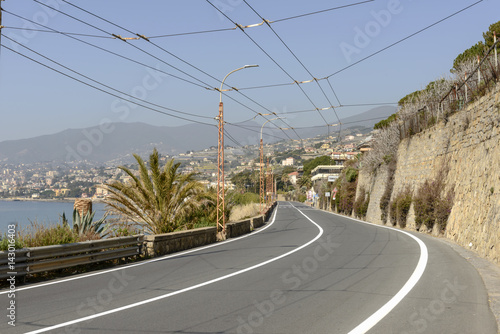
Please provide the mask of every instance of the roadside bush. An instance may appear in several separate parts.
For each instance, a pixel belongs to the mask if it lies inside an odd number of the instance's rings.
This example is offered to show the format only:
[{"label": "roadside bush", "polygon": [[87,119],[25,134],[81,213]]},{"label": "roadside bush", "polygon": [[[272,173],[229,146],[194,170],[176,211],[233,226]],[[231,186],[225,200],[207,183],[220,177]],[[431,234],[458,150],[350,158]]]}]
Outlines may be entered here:
[{"label": "roadside bush", "polygon": [[390,202],[389,207],[389,216],[391,225],[394,226],[397,224],[397,204],[396,200],[394,200]]},{"label": "roadside bush", "polygon": [[[4,234],[4,235],[0,240],[0,251],[8,251],[9,245],[9,240],[6,234]],[[23,245],[21,241],[17,238],[15,238],[14,243],[14,248],[17,249],[22,249],[23,247]]]},{"label": "roadside bush", "polygon": [[407,218],[410,208],[412,201],[412,195],[411,191],[408,186],[404,191],[397,195],[394,201],[396,209],[395,208],[396,214],[396,221],[399,225],[402,228],[406,227]]},{"label": "roadside bush", "polygon": [[450,189],[445,196],[442,196],[437,200],[435,208],[435,220],[439,227],[441,232],[446,229],[447,222],[453,206],[454,200],[455,195],[453,189]]},{"label": "roadside bush", "polygon": [[362,218],[362,219],[366,217],[367,212],[370,199],[370,194],[367,194],[364,188],[362,187],[361,187],[353,208],[355,214],[357,218]]},{"label": "roadside bush", "polygon": [[443,194],[444,190],[444,180],[445,173],[440,172],[436,179],[432,181],[426,180],[422,186],[418,190],[414,200],[415,218],[415,223],[418,230],[424,224],[428,229],[432,229],[435,223],[437,223],[441,231],[445,231],[447,221],[453,205],[454,197],[454,192],[451,188],[446,194]]},{"label": "roadside bush", "polygon": [[[357,181],[358,173],[358,160],[349,160],[345,162],[345,167],[342,171],[338,179],[334,183],[332,187],[338,189],[335,198],[335,207],[338,212],[348,215],[351,215],[353,212],[356,196]],[[364,195],[363,198],[364,201]]]},{"label": "roadside bush", "polygon": [[80,234],[68,226],[59,224],[47,226],[41,225],[36,221],[32,221],[30,226],[18,232],[18,241],[25,247],[34,247],[54,245],[64,244],[92,240],[96,240],[101,239],[99,235],[92,231],[88,231],[85,233]]},{"label": "roadside bush", "polygon": [[426,180],[423,185],[419,188],[415,197],[414,205],[415,213],[415,220],[416,228],[420,229],[422,225],[425,225],[428,229],[432,229],[434,224],[435,219],[434,214],[434,209],[435,203],[439,197],[441,189],[441,182],[434,181],[430,182]]}]

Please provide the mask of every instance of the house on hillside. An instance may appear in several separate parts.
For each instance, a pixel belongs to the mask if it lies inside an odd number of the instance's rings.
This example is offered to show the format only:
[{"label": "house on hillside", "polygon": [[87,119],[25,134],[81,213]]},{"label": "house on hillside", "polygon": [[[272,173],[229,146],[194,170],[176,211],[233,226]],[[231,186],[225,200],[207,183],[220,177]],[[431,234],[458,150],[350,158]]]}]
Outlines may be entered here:
[{"label": "house on hillside", "polygon": [[282,165],[285,166],[293,166],[295,162],[295,159],[293,157],[289,157],[283,160],[282,161]]},{"label": "house on hillside", "polygon": [[341,172],[344,167],[343,164],[339,164],[335,165],[320,165],[315,168],[311,171],[311,180],[314,185],[319,182],[323,181],[328,182],[333,182],[339,177]]},{"label": "house on hillside", "polygon": [[297,181],[299,177],[299,173],[297,171],[295,172],[289,173],[288,176],[289,179],[291,184],[294,185],[298,184],[297,183]]}]

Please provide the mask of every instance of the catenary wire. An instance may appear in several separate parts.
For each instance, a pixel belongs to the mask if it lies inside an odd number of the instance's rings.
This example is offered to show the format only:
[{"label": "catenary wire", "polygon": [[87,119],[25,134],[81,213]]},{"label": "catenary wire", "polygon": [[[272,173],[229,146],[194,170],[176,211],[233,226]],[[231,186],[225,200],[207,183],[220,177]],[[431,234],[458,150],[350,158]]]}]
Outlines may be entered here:
[{"label": "catenary wire", "polygon": [[[214,80],[218,82],[219,80],[205,71],[204,71],[174,54],[158,45],[150,41],[149,38],[144,39],[151,44],[175,58],[189,66],[195,69],[208,76]],[[141,36],[143,35],[136,34],[130,30],[125,28],[110,21],[102,17],[84,9],[78,6],[71,4],[72,6],[106,22],[137,36]],[[126,43],[149,55],[160,61],[165,62],[136,46],[132,44]],[[243,94],[244,93],[238,92],[243,96],[259,106],[265,108],[259,104],[254,100]],[[196,80],[197,80],[207,85],[206,83],[178,69],[174,67],[176,69]],[[268,120],[268,119],[261,114],[246,106],[249,109]],[[224,95],[236,102],[242,104],[226,94]],[[286,136],[290,138],[286,132],[284,132]],[[114,35],[110,33],[106,32],[108,35]],[[172,67],[173,66],[167,63],[166,64]],[[58,11],[64,14],[64,12]],[[265,109],[269,111],[266,107]],[[217,88],[214,90],[218,90]],[[67,1],[64,2],[68,3]],[[33,1],[39,1],[35,0]]]},{"label": "catenary wire", "polygon": [[[318,86],[331,107],[332,107],[338,121],[340,124],[340,119],[332,103],[319,83],[311,72],[297,56],[274,29],[264,17],[257,12],[247,1],[248,0],[243,0],[246,5],[261,19],[265,22],[268,27],[292,55],[304,69],[314,80]],[[323,116],[320,110],[318,108],[318,112],[327,125],[328,137],[330,133],[330,128],[329,124]],[[332,86],[332,90],[336,96],[335,92]]]},{"label": "catenary wire", "polygon": [[[216,127],[216,125],[210,123],[202,122],[171,114],[142,104],[137,102],[126,99],[116,94],[112,93],[67,74],[52,67],[42,63],[28,56],[14,50],[0,43],[0,46],[29,60],[53,71],[78,82],[87,86],[95,89],[104,93],[139,106],[164,115],[176,118],[187,121],[191,123],[196,123],[198,124]],[[238,146],[245,148],[235,138],[230,135],[225,130],[225,135]],[[259,131],[247,128],[232,124],[233,125],[244,129],[251,132],[260,133]],[[175,112],[179,112],[178,110],[162,107],[163,108]],[[285,139],[281,137],[272,136],[283,140]],[[150,104],[152,103],[146,102]]]},{"label": "catenary wire", "polygon": [[[202,81],[195,78],[196,80],[200,81],[206,85],[206,86],[203,86],[193,82],[166,72],[157,69],[153,67],[134,60],[130,58],[121,55],[100,47],[72,36],[66,36],[83,43],[97,48],[104,51],[123,58],[150,68],[154,70],[159,71],[166,74],[181,80],[186,81],[193,84],[206,89],[210,89],[206,87],[208,84]],[[222,92],[226,97],[230,99],[253,112],[258,115],[262,115],[261,114],[244,104],[230,96]],[[59,32],[49,27],[44,26],[40,24],[18,15],[8,11],[5,12],[34,24],[37,24],[45,28],[53,30],[56,32]],[[152,56],[156,59],[165,63],[165,62],[158,58],[154,56]],[[283,131],[284,134],[291,139],[286,132]],[[60,32],[59,33],[64,35],[64,33]],[[64,15],[66,13],[60,12]],[[242,95],[246,97],[243,93]]]},{"label": "catenary wire", "polygon": [[58,33],[75,40],[87,45],[98,49],[105,52],[121,58],[135,63],[153,70],[167,75],[177,79],[208,90],[213,89],[208,85],[204,86],[194,82],[186,79],[164,71],[151,66],[133,59],[125,56],[106,49],[91,43],[67,34],[48,27],[24,17],[6,10],[2,10],[6,13],[24,20],[31,23],[36,24],[47,29],[49,29],[54,32]]},{"label": "catenary wire", "polygon": [[[172,117],[195,123],[212,126],[216,125],[199,121],[168,113],[156,109],[142,104],[134,101],[124,99],[118,95],[110,92],[79,79],[72,76],[34,59],[28,56],[23,54],[8,47],[4,43],[0,44],[0,45],[6,49],[19,55],[29,60],[49,69],[60,74],[83,84],[90,87],[107,94],[120,99],[137,105],[150,110]],[[178,111],[169,108],[163,107],[166,109],[177,112]]]},{"label": "catenary wire", "polygon": [[79,33],[67,32],[62,32],[50,30],[36,29],[32,28],[14,27],[9,26],[5,26],[2,28],[9,29],[22,30],[40,32],[52,33],[56,33],[70,35],[86,37],[104,38],[107,39],[113,39],[114,37],[98,35],[88,34]]},{"label": "catenary wire", "polygon": [[154,106],[163,109],[182,114],[195,117],[207,119],[213,119],[213,117],[204,116],[186,112],[179,111],[174,109],[165,107],[142,99],[136,97],[114,88],[110,86],[93,79],[66,66],[54,60],[49,58],[34,50],[14,40],[7,36],[3,36],[6,38],[16,44],[28,50],[49,61],[60,66],[61,67],[82,77],[86,79],[109,89],[126,96],[137,100]]},{"label": "catenary wire", "polygon": [[474,6],[484,1],[485,0],[480,0],[451,14],[442,19],[435,22],[421,29],[416,32],[409,35],[373,53],[335,72],[327,76],[326,78],[329,78],[350,68],[376,55],[412,37],[419,34],[428,29],[450,18],[455,16],[464,11],[469,9]]},{"label": "catenary wire", "polygon": [[[289,77],[292,81],[296,81],[279,63],[275,60],[250,36],[245,32],[243,28],[240,27],[240,29],[258,48],[270,59]],[[223,12],[208,0],[205,1],[209,3],[209,4],[235,25],[237,25],[237,23],[235,22],[230,18]],[[303,89],[298,85],[299,88],[306,97],[314,107],[315,108],[317,109],[317,107],[311,99]],[[323,118],[326,124],[328,124],[328,123],[320,113],[320,114]]]}]

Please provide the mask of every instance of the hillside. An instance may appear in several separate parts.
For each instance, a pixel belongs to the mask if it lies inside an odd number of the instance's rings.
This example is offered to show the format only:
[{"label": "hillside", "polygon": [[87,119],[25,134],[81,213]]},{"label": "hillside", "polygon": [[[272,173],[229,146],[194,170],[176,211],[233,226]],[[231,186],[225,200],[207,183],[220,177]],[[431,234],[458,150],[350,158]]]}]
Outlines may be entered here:
[{"label": "hillside", "polygon": [[[0,142],[0,163],[10,163],[65,162],[85,160],[100,163],[131,157],[132,152],[142,155],[148,154],[155,147],[164,154],[173,154],[185,152],[191,150],[201,150],[213,146],[217,146],[217,129],[214,121],[214,126],[195,124],[175,127],[157,126],[141,123],[115,123],[82,129],[68,129],[58,133],[26,139]],[[226,125],[226,131],[231,136],[226,138],[225,144],[230,146],[247,145],[256,145],[260,137],[260,124],[254,121],[232,125]],[[386,117],[395,112],[395,107],[387,106],[373,109],[364,113],[342,119],[346,124],[343,129],[353,126],[364,126],[370,128],[381,118]],[[301,138],[311,138],[320,134],[324,135],[326,130],[324,126],[300,129],[296,130]],[[271,127],[266,127],[264,131],[265,141],[274,142],[286,137],[282,131]],[[289,137],[296,139],[295,134],[290,132]],[[338,128],[330,128],[331,133],[335,132]]]}]

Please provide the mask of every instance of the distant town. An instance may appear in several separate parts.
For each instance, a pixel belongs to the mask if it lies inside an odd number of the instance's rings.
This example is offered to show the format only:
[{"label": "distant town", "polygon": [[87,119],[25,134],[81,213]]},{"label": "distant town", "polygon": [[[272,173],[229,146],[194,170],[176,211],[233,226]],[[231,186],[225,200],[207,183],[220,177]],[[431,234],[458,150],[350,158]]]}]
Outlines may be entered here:
[{"label": "distant town", "polygon": [[[84,161],[56,164],[52,162],[43,162],[28,164],[0,164],[0,198],[6,199],[33,200],[60,200],[78,198],[92,198],[97,200],[106,196],[106,190],[98,186],[115,181],[125,181],[130,178],[117,166],[123,165],[135,169],[135,165],[113,161],[113,165]],[[334,136],[321,136],[301,140],[283,141],[277,143],[264,145],[264,164],[269,160],[274,173],[281,173],[285,166],[290,173],[290,182],[295,185],[297,173],[304,161],[322,156],[330,156],[335,159],[350,159],[359,154],[370,145],[372,131],[368,128],[345,129],[341,138]],[[181,173],[188,173],[195,172],[198,179],[208,187],[215,187],[217,180],[217,146],[198,151],[190,151],[173,155],[162,155],[160,160],[164,161],[171,159],[181,163]],[[225,146],[225,160],[226,188],[230,189],[234,188],[231,177],[244,171],[254,171],[260,168],[259,146],[255,145],[250,145],[238,148]]]}]

